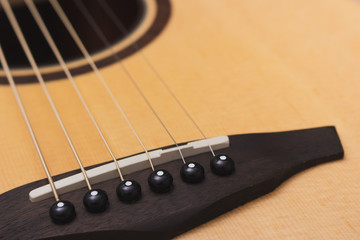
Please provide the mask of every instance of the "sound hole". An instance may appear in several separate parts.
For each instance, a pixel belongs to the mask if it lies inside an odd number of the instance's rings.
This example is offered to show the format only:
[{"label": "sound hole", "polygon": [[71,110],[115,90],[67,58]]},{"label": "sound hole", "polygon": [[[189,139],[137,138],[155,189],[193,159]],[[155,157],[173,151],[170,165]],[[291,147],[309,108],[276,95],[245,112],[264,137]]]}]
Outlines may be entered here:
[{"label": "sound hole", "polygon": [[[27,41],[38,65],[43,66],[57,64],[56,59],[31,14],[25,4],[15,4],[13,7],[14,12]],[[74,42],[49,2],[45,1],[36,2],[38,9],[57,45],[65,60],[68,61],[79,59],[83,57],[80,51],[76,46]],[[65,12],[80,36],[89,52],[93,54],[104,49],[104,44],[98,37],[74,2],[75,0],[64,0],[59,1]],[[5,14],[2,8],[0,10],[0,41],[8,62],[11,68],[29,68],[29,63]],[[130,34],[140,24],[145,12],[145,3],[141,0],[108,0],[106,1]],[[84,3],[89,11],[94,17],[104,32],[108,40],[113,44],[122,40],[125,36],[116,26],[99,5],[96,0],[85,0]]]}]

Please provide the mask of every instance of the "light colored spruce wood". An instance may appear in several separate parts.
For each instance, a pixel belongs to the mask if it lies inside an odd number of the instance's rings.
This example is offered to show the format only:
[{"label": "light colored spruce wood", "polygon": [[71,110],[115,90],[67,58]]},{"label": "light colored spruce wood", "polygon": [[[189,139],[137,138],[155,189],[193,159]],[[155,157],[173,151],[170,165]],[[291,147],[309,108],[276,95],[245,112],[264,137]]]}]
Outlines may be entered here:
[{"label": "light colored spruce wood", "polygon": [[[353,0],[312,0],[292,1],[280,0],[224,1],[172,1],[172,14],[166,29],[143,50],[146,55],[192,115],[207,136],[296,129],[326,125],[336,125],[345,150],[345,160],[315,167],[293,177],[272,193],[235,210],[178,237],[178,239],[356,239],[360,237],[360,173],[360,110],[360,69],[358,65],[360,54],[360,3]],[[0,86],[0,193],[16,187],[45,177],[41,166],[9,86]],[[52,174],[57,174],[78,168],[76,163],[46,100],[38,84],[19,85],[19,90]],[[67,80],[49,82],[48,85],[74,143],[85,165],[91,165],[111,159]],[[88,73],[75,77],[78,84],[117,156],[122,157],[142,150],[93,73]],[[134,76],[179,143],[201,137],[161,85],[138,53],[125,59],[124,64]],[[139,96],[118,65],[114,64],[100,70],[110,85],[149,149],[171,144],[171,141]]]}]

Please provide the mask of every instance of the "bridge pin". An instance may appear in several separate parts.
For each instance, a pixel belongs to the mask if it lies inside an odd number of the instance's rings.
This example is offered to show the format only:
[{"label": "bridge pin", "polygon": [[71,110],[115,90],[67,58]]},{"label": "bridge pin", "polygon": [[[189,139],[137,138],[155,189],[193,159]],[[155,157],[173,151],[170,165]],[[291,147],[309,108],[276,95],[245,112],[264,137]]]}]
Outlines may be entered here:
[{"label": "bridge pin", "polygon": [[192,184],[201,182],[204,178],[205,174],[204,172],[204,168],[198,163],[194,162],[190,162],[183,165],[180,171],[180,175],[181,175],[183,181],[188,183],[192,183]]},{"label": "bridge pin", "polygon": [[102,212],[106,210],[109,204],[108,199],[108,197],[105,191],[98,189],[91,189],[93,190],[89,190],[85,195],[83,199],[83,202],[86,208],[89,212],[96,213]]},{"label": "bridge pin", "polygon": [[213,173],[220,176],[226,176],[232,174],[235,170],[235,166],[234,162],[231,158],[224,154],[222,154],[214,156],[210,163],[210,166]]},{"label": "bridge pin", "polygon": [[76,214],[74,205],[71,202],[67,201],[56,201],[51,207],[49,212],[50,216],[54,223],[59,224],[65,224],[70,222],[75,218]]},{"label": "bridge pin", "polygon": [[135,181],[131,180],[123,180],[118,186],[116,191],[118,196],[119,200],[125,203],[132,203],[138,201],[141,197],[141,188],[140,184]]},{"label": "bridge pin", "polygon": [[148,183],[152,191],[156,192],[157,193],[165,193],[170,191],[173,185],[173,178],[171,174],[168,171],[164,170],[156,170],[151,173],[148,179]]}]

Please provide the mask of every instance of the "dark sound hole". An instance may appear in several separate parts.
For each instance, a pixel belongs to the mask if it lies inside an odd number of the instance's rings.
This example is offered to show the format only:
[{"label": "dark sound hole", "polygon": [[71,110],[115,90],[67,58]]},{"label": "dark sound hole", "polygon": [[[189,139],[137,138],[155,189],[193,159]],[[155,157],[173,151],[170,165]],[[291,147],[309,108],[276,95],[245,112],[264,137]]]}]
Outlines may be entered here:
[{"label": "dark sound hole", "polygon": [[[36,61],[39,66],[50,65],[57,63],[56,59],[26,5],[15,5],[13,10]],[[62,55],[66,61],[83,58],[83,56],[49,2],[43,2],[35,3],[47,27]],[[85,46],[90,53],[95,53],[105,48],[104,43],[101,41],[74,2],[79,0],[61,0],[60,3],[71,22],[79,35]],[[5,55],[11,68],[25,68],[29,67],[29,63],[15,34],[2,8],[0,11],[0,42]],[[139,0],[108,0],[106,1],[129,33],[139,25],[144,14],[145,8],[143,1]],[[124,34],[120,31],[99,5],[97,0],[81,0],[103,31],[107,38],[112,44],[117,42],[124,38]]]}]

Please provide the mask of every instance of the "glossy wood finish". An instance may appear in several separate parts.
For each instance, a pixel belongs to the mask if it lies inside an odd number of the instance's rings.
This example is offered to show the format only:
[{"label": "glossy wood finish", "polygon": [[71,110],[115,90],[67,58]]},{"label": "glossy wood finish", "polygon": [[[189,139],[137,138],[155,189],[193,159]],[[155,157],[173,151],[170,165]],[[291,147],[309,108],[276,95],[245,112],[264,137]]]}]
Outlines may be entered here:
[{"label": "glossy wood finish", "polygon": [[[359,109],[360,69],[358,65],[360,42],[360,3],[354,0],[253,0],[193,1],[171,1],[171,17],[163,32],[144,48],[144,52],[208,137],[253,132],[270,132],[328,125],[336,125],[346,153],[344,161],[330,163],[301,173],[290,179],[274,192],[226,214],[183,235],[178,239],[358,239],[360,231],[360,186],[360,138]],[[6,86],[0,86],[0,193],[45,177],[28,133],[10,89]],[[58,174],[79,169],[39,86],[31,84],[19,86],[19,90],[52,173]],[[68,82],[64,80],[47,84],[51,92],[81,157],[87,166],[107,161],[110,157]],[[78,83],[117,157],[122,157],[142,151],[93,73],[75,77]],[[135,54],[123,60],[125,65],[134,77],[171,131],[178,142],[190,141],[201,137],[159,82],[140,55]],[[101,70],[149,149],[157,148],[173,144],[129,82],[121,68],[115,64]]]},{"label": "glossy wood finish", "polygon": [[0,221],[0,239],[27,239],[49,238],[54,239],[133,239],[169,239],[208,220],[271,191],[295,173],[318,164],[342,158],[344,153],[335,129],[331,127],[276,133],[238,135],[230,136],[230,147],[220,151],[234,159],[236,170],[232,175],[224,177],[214,175],[210,169],[210,160],[212,156],[210,152],[187,158],[189,162],[196,161],[205,167],[206,179],[200,184],[188,184],[183,182],[180,176],[181,160],[164,164],[157,169],[167,169],[174,177],[174,187],[171,192],[164,194],[154,194],[147,185],[147,179],[152,169],[143,170],[126,177],[130,179],[135,179],[142,185],[143,193],[142,199],[138,202],[133,204],[126,204],[120,203],[116,196],[115,189],[120,180],[112,180],[98,184],[93,188],[99,188],[107,191],[111,205],[106,212],[99,214],[92,214],[87,212],[82,205],[82,198],[87,189],[83,189],[64,194],[63,198],[74,203],[76,207],[77,217],[73,222],[65,225],[54,225],[48,216],[49,208],[53,203],[53,199],[49,199],[35,203],[26,200],[26,194],[32,189],[45,184],[46,180],[35,182],[8,192],[0,196],[0,208],[7,210],[2,212],[4,216]]}]

